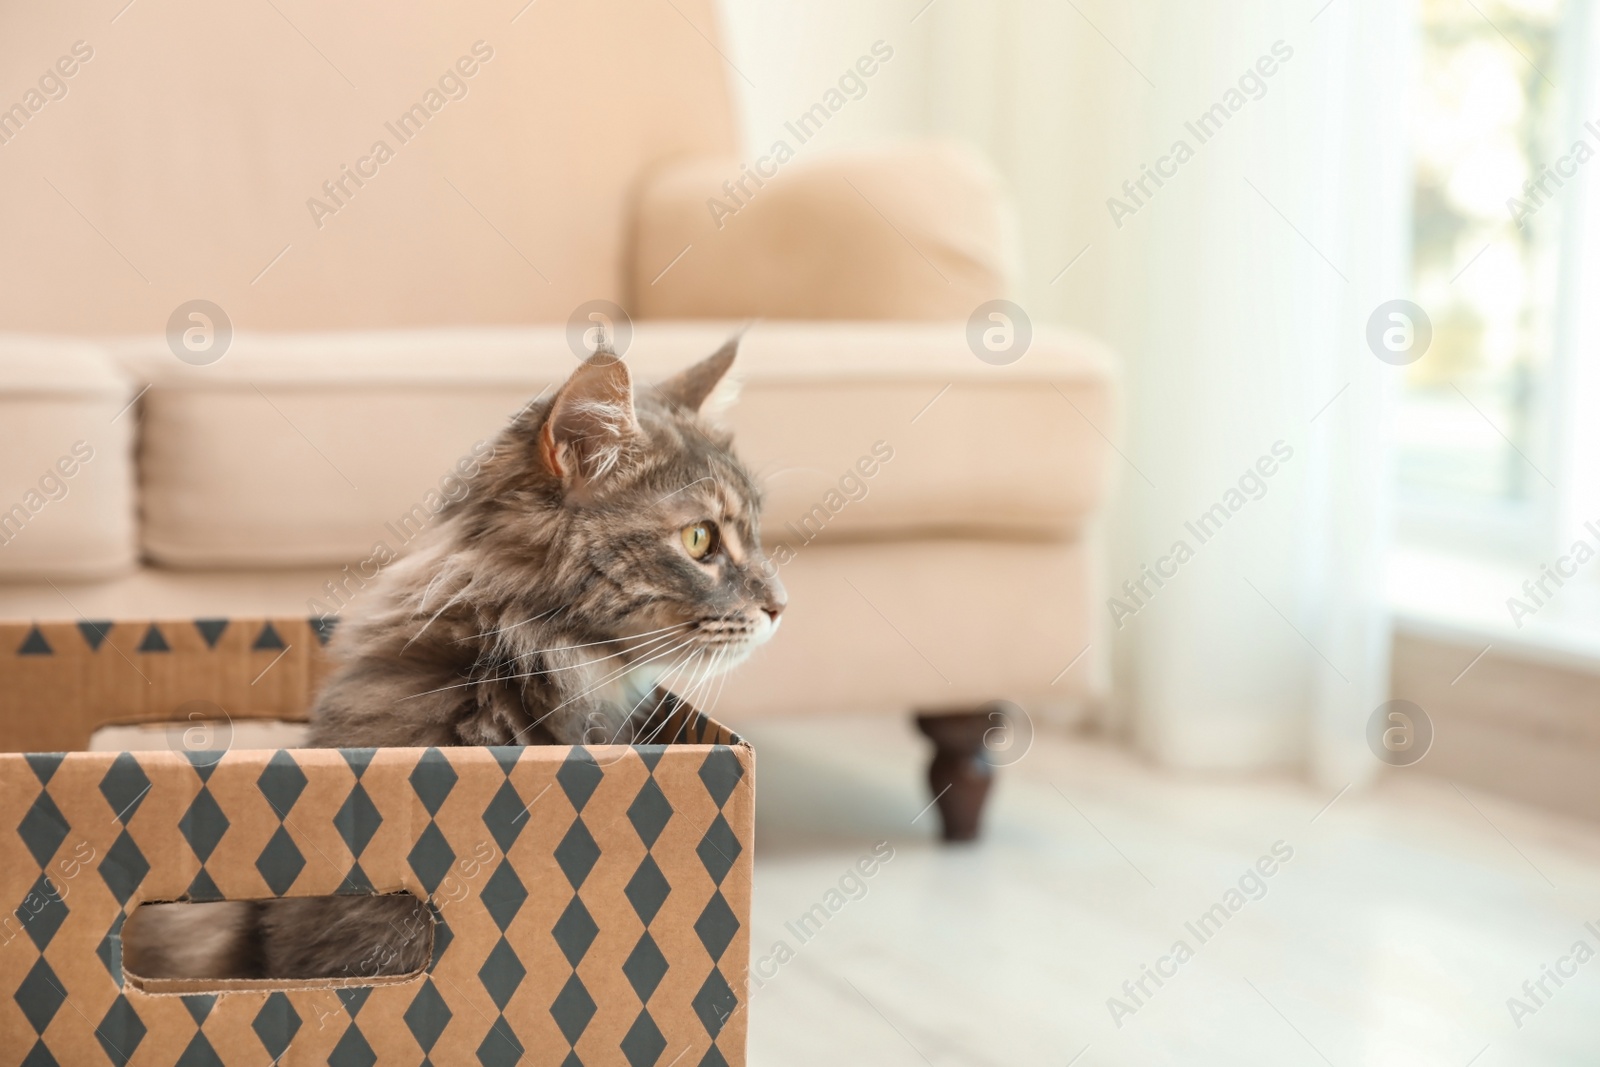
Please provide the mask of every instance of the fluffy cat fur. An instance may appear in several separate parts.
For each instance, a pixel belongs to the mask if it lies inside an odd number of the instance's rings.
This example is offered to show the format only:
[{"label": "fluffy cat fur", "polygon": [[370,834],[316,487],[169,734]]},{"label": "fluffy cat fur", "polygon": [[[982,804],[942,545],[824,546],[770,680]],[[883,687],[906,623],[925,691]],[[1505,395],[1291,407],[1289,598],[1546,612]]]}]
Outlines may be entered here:
[{"label": "fluffy cat fur", "polygon": [[[338,630],[330,651],[338,664],[312,710],[309,745],[319,747],[647,743],[652,714],[669,686],[690,701],[774,633],[787,598],[760,546],[758,486],[731,451],[729,436],[702,421],[698,412],[736,358],[733,342],[666,382],[635,392],[626,363],[603,350],[582,363],[551,399],[531,403],[503,430],[464,499],[450,505],[409,554],[389,566]],[[126,931],[128,967],[136,975],[282,978],[411,973],[427,963],[426,924],[412,923],[416,898],[397,895],[213,905],[218,924],[204,934],[208,950],[170,948],[184,937],[179,909],[198,916],[202,908],[149,907]],[[701,559],[692,558],[682,531],[709,521],[716,546]]]}]

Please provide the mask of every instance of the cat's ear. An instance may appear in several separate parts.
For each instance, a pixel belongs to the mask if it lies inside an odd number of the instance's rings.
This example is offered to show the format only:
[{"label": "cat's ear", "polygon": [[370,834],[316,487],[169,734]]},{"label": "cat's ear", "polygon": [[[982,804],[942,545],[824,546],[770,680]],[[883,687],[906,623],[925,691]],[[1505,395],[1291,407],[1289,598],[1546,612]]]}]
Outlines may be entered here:
[{"label": "cat's ear", "polygon": [[618,466],[630,441],[639,429],[634,409],[631,376],[624,361],[603,349],[588,358],[571,376],[556,395],[539,435],[539,454],[547,470],[565,483],[599,478]]},{"label": "cat's ear", "polygon": [[660,394],[671,403],[691,411],[699,411],[724,378],[737,355],[740,337],[736,335],[710,356],[656,386]]}]

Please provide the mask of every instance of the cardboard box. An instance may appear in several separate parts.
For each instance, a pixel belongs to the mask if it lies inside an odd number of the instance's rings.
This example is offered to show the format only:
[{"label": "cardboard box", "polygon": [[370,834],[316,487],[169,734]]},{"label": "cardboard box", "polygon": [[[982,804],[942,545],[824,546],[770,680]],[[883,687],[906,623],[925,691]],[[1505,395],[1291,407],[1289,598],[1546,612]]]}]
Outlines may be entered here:
[{"label": "cardboard box", "polygon": [[[679,702],[659,744],[633,746],[337,750],[84,752],[90,733],[103,724],[172,721],[190,701],[214,702],[233,719],[301,719],[326,668],[327,629],[295,618],[0,625],[0,750],[0,820],[7,843],[0,866],[0,1064],[49,1065],[417,1065],[743,1065],[745,1061],[754,796],[754,753],[738,736]],[[398,891],[423,896],[435,921],[432,962],[422,976],[364,982],[231,983],[218,992],[196,993],[183,983],[141,983],[124,975],[119,934],[127,914],[147,901],[255,899]]]}]

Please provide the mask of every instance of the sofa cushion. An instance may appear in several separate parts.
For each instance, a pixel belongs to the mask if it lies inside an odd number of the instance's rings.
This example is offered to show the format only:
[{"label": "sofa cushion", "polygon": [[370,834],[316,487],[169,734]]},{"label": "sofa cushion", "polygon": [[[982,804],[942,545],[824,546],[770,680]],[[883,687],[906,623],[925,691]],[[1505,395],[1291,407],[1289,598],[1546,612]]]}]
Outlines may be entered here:
[{"label": "sofa cushion", "polygon": [[0,526],[0,581],[86,578],[111,575],[131,568],[138,555],[134,528],[132,438],[136,417],[124,410],[133,396],[130,381],[105,350],[86,343],[0,334]]},{"label": "sofa cushion", "polygon": [[643,186],[636,214],[632,288],[634,312],[644,317],[838,319],[863,320],[964,319],[979,302],[1005,295],[1015,266],[1011,215],[993,170],[970,152],[939,142],[909,142],[893,146],[796,160],[780,169],[763,155],[753,161],[772,176],[765,183],[734,157],[684,160],[665,167]]},{"label": "sofa cushion", "polygon": [[[144,548],[154,561],[177,568],[360,564],[380,540],[396,552],[426,525],[507,420],[525,402],[564,379],[577,363],[562,329],[530,328],[238,338],[223,361],[199,368],[174,360],[162,342],[129,342],[118,349],[129,367],[153,385],[144,398],[141,468]],[[747,333],[737,366],[742,392],[726,414],[740,453],[767,486],[765,538],[772,544],[940,533],[1069,537],[1102,494],[1111,399],[1109,358],[1094,342],[1069,334],[1040,329],[1023,359],[1004,367],[979,361],[968,348],[963,325],[761,323]],[[642,323],[624,354],[640,379],[659,378],[714,350],[733,329],[729,324]]]}]

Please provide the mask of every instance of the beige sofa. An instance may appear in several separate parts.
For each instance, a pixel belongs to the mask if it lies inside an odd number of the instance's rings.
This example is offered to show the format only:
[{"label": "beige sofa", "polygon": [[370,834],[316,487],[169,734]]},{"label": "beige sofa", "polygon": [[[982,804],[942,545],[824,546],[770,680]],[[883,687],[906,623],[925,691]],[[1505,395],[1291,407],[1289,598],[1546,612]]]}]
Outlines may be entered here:
[{"label": "beige sofa", "polygon": [[[363,566],[379,543],[398,550],[457,484],[456,465],[522,404],[569,373],[590,301],[615,302],[627,360],[642,377],[670,372],[747,325],[731,422],[742,454],[767,486],[765,534],[792,598],[781,636],[728,682],[715,713],[727,720],[832,712],[974,711],[1002,697],[1039,716],[1094,700],[1106,684],[1092,521],[1107,478],[1113,361],[1093,340],[1037,326],[1022,358],[999,366],[975,356],[967,325],[978,304],[1007,292],[1006,208],[988,170],[948,145],[903,145],[833,156],[805,143],[757,185],[733,135],[729,83],[708,0],[663,5],[545,0],[516,14],[473,3],[408,23],[356,2],[318,14],[315,25],[185,1],[134,7],[92,42],[60,96],[1,129],[0,193],[33,210],[0,254],[0,406],[0,618],[52,620],[306,616],[359,606]],[[14,5],[0,15],[0,66],[46,71],[89,32],[48,6]],[[943,747],[946,818],[975,827],[987,717],[927,727]],[[174,309],[199,296],[220,305],[235,331],[222,358],[197,366],[175,357],[167,335]],[[864,41],[876,77],[892,76],[893,61]],[[221,56],[201,41],[255,41]]]}]

